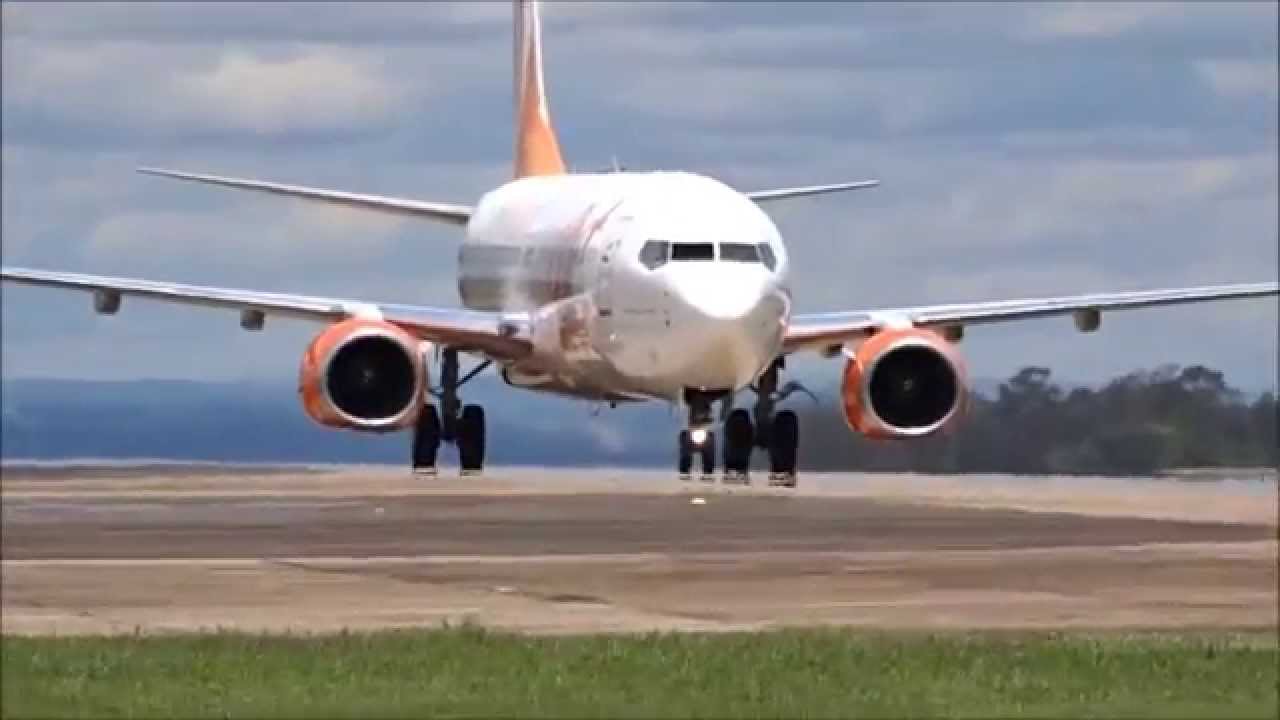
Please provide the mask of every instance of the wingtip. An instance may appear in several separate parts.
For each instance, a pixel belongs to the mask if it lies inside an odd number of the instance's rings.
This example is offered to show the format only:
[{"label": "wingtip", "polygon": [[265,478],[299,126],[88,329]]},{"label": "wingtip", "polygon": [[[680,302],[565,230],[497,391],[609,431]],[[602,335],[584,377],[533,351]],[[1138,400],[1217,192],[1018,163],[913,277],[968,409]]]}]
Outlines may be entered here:
[{"label": "wingtip", "polygon": [[232,178],[178,171],[161,168],[144,166],[136,168],[137,172],[142,174],[165,178],[189,181],[194,181],[218,184],[228,184],[224,181],[234,180]]},{"label": "wingtip", "polygon": [[157,177],[173,177],[176,175],[170,171],[167,171],[161,168],[142,166],[135,168],[135,172],[140,174]]}]

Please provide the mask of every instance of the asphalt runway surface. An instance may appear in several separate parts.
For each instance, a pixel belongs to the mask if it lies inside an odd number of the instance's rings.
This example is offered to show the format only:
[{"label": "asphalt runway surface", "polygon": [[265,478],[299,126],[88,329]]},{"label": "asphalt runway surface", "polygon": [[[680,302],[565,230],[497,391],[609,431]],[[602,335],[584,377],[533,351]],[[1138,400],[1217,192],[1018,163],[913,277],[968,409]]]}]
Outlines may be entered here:
[{"label": "asphalt runway surface", "polygon": [[722,630],[821,624],[930,629],[1067,628],[1275,628],[1277,595],[1276,486],[1274,479],[1202,483],[1096,478],[1010,478],[994,476],[820,475],[804,477],[797,491],[679,482],[667,472],[493,468],[484,478],[416,477],[394,468],[271,468],[157,465],[4,467],[2,478],[3,629],[7,633],[83,633],[213,629],[320,631],[469,622],[531,632]]}]

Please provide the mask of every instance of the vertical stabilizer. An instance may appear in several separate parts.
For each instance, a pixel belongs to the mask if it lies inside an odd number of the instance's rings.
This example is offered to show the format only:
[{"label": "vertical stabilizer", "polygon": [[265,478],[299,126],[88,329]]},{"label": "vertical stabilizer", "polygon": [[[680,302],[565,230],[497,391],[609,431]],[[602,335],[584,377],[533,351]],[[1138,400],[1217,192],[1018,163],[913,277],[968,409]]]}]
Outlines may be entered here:
[{"label": "vertical stabilizer", "polygon": [[515,177],[564,174],[565,166],[551,121],[546,101],[542,62],[539,0],[514,0],[514,62],[516,133],[515,144]]}]

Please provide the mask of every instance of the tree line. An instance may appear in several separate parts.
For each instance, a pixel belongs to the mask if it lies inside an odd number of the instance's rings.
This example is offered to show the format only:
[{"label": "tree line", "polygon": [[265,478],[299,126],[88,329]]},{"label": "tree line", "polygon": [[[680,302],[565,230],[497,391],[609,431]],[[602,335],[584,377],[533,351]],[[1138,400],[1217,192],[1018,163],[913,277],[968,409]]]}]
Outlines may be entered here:
[{"label": "tree line", "polygon": [[1048,367],[1027,366],[1002,383],[992,397],[971,393],[964,416],[948,430],[928,438],[912,440],[871,440],[848,429],[838,404],[825,403],[807,410],[797,405],[802,415],[802,465],[811,470],[841,470],[985,473],[1147,475],[1174,468],[1209,467],[1275,467],[1280,464],[1277,436],[1277,400],[1273,391],[1251,399],[1227,383],[1222,373],[1201,365],[1167,365],[1151,370],[1139,370],[1115,379],[1098,388],[1080,387],[1066,388],[1054,383]]}]

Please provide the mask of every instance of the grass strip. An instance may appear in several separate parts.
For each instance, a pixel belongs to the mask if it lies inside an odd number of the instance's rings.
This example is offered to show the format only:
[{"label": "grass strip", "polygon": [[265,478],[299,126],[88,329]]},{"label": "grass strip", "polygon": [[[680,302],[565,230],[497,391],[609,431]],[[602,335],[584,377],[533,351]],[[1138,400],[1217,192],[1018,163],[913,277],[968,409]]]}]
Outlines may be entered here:
[{"label": "grass strip", "polygon": [[301,636],[230,633],[109,637],[2,637],[3,717],[613,717],[1159,717],[1277,717],[1278,655],[1275,634],[888,633],[830,629],[718,634],[599,635],[535,637],[467,628]]}]

